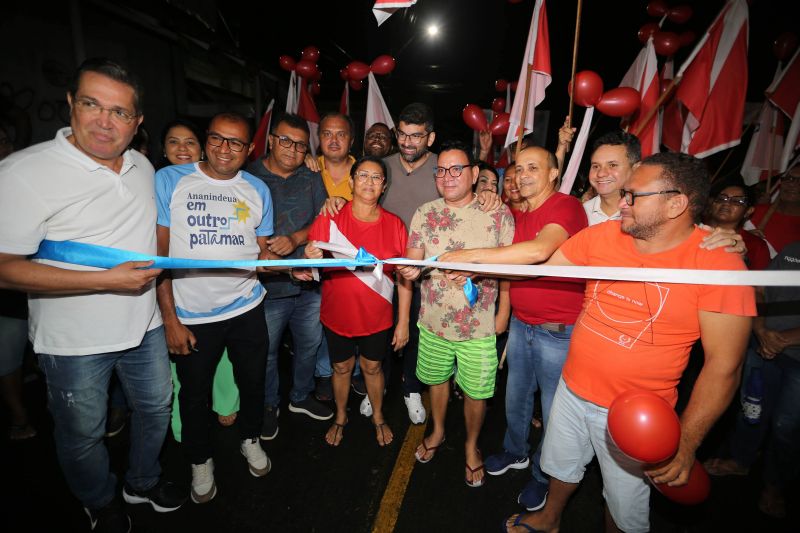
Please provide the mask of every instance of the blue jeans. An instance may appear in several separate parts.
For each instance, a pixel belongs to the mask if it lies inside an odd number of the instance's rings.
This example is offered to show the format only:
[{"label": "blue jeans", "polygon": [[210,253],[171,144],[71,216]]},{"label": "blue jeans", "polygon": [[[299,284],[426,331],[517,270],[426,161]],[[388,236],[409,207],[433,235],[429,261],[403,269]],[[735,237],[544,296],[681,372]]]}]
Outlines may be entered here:
[{"label": "blue jeans", "polygon": [[800,469],[800,402],[800,362],[782,354],[777,356],[774,360],[780,370],[780,379],[774,411],[771,418],[771,432],[765,453],[764,481],[779,488],[785,488],[791,480],[795,480]]},{"label": "blue jeans", "polygon": [[39,353],[39,364],[46,377],[48,392],[48,403],[54,422],[54,433],[57,455],[68,485],[75,496],[89,509],[98,509],[110,503],[115,494],[117,479],[109,468],[109,456],[104,441],[109,385],[112,372],[116,371],[131,409],[130,442],[128,469],[125,479],[134,490],[147,490],[158,482],[161,472],[158,456],[165,438],[169,421],[172,394],[171,375],[163,326],[146,333],[140,346],[117,352],[76,356],[57,356]]},{"label": "blue jeans", "polygon": [[[528,440],[534,408],[534,395],[538,387],[541,396],[543,420],[543,430],[546,430],[551,406],[567,354],[573,326],[567,326],[564,332],[553,332],[536,325],[527,324],[511,316],[507,349],[508,379],[506,389],[506,411],[507,427],[503,445],[506,452],[521,457],[529,456],[530,448]],[[540,469],[541,441],[534,455],[532,468],[534,477],[541,482],[546,483],[547,479]]]},{"label": "blue jeans", "polygon": [[314,389],[314,376],[318,350],[323,338],[323,332],[320,320],[320,306],[321,298],[318,290],[303,289],[299,295],[265,300],[265,313],[269,338],[269,346],[266,370],[265,391],[265,406],[274,407],[279,404],[278,354],[284,331],[288,325],[292,335],[294,356],[293,363],[293,382],[290,394],[290,402],[296,403],[306,399]]}]

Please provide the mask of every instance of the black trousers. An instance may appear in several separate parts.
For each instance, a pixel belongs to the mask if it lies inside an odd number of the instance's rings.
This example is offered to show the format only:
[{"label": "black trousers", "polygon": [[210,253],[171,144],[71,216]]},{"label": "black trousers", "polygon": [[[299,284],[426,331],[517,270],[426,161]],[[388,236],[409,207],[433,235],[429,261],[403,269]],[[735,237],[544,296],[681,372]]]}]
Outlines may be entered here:
[{"label": "black trousers", "polygon": [[240,395],[240,409],[237,420],[241,440],[259,437],[263,416],[265,376],[268,345],[268,335],[263,302],[252,310],[227,320],[205,324],[187,325],[196,338],[196,351],[187,356],[174,356],[177,374],[181,384],[178,400],[182,422],[182,441],[189,459],[194,464],[204,463],[212,454],[210,433],[212,420],[210,398],[214,374],[226,347],[232,365],[235,379]]}]

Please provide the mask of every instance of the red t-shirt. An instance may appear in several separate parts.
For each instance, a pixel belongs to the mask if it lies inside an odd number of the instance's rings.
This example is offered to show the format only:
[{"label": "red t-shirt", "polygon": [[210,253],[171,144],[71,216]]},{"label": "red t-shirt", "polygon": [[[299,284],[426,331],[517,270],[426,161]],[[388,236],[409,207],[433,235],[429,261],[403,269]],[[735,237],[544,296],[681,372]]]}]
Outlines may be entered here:
[{"label": "red t-shirt", "polygon": [[[779,254],[783,247],[792,242],[800,240],[800,217],[781,213],[775,211],[769,219],[765,228],[763,229],[766,239],[775,249]],[[761,221],[771,205],[766,204],[760,204],[755,206],[754,212],[751,217],[751,221],[755,226],[759,227]]]},{"label": "red t-shirt", "polygon": [[[527,324],[557,323],[574,324],[581,309],[585,284],[584,280],[571,278],[541,277],[534,279],[510,282],[510,297],[513,314],[519,320]],[[588,226],[587,217],[582,205],[578,199],[562,193],[556,192],[534,211],[518,213],[515,217],[516,228],[513,243],[534,240],[541,229],[548,224],[558,224],[571,236]]]},{"label": "red t-shirt", "polygon": [[747,259],[746,263],[749,270],[765,270],[768,266],[771,259],[769,249],[765,241],[761,238],[743,229],[740,233],[747,249],[746,257]]},{"label": "red t-shirt", "polygon": [[[676,387],[687,363],[691,347],[700,336],[699,310],[744,316],[756,316],[755,300],[753,287],[696,285],[672,283],[589,280],[586,285],[584,308],[573,330],[568,356],[562,374],[566,383],[576,395],[606,408],[619,394],[631,389],[642,389],[655,392],[674,405],[677,399]],[[696,228],[689,238],[673,249],[656,254],[642,254],[636,250],[633,238],[621,231],[619,221],[611,221],[586,228],[559,248],[569,261],[579,266],[602,266],[731,270],[746,270],[740,255],[726,252],[722,249],[706,250],[698,246],[707,232]]]},{"label": "red t-shirt", "polygon": [[[357,270],[353,271],[343,268],[322,268],[322,297],[320,317],[322,323],[337,334],[348,337],[366,336],[391,328],[393,321],[392,298],[394,265],[383,265],[384,275],[382,280],[376,280],[372,272]],[[380,208],[380,217],[374,222],[366,222],[356,219],[352,212],[352,202],[346,204],[336,216],[321,215],[316,218],[309,231],[308,239],[361,248],[380,259],[404,256],[407,242],[407,231],[400,217]]]}]

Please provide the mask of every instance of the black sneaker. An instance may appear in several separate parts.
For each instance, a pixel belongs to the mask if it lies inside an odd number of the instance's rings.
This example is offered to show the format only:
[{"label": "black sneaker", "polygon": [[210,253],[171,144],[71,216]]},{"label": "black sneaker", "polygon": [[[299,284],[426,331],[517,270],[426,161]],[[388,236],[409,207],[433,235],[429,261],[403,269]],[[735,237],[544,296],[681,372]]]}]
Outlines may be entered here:
[{"label": "black sneaker", "polygon": [[128,415],[127,409],[118,407],[112,407],[108,409],[107,417],[105,437],[113,437],[119,434],[124,428],[126,424]]},{"label": "black sneaker", "polygon": [[160,479],[158,483],[148,490],[139,490],[133,489],[127,482],[123,488],[123,499],[130,504],[150,503],[154,510],[161,513],[174,511],[181,507],[188,497],[187,492],[171,482]]},{"label": "black sneaker", "polygon": [[90,530],[100,533],[129,533],[131,530],[131,522],[129,517],[125,512],[117,496],[109,504],[102,508],[94,510],[83,508],[90,519]]},{"label": "black sneaker", "polygon": [[333,400],[333,394],[331,378],[330,376],[326,377],[322,377],[318,378],[315,389],[314,394],[315,398],[320,401],[329,401]]},{"label": "black sneaker", "polygon": [[312,418],[319,420],[327,420],[332,418],[334,413],[331,409],[316,400],[310,396],[300,402],[290,402],[289,409],[291,412],[304,414]]},{"label": "black sneaker", "polygon": [[361,375],[352,377],[351,386],[352,390],[357,394],[361,396],[366,396],[367,393],[363,375]]},{"label": "black sneaker", "polygon": [[264,411],[261,433],[260,438],[263,440],[271,440],[277,437],[279,429],[278,423],[279,409],[278,407],[266,407]]}]

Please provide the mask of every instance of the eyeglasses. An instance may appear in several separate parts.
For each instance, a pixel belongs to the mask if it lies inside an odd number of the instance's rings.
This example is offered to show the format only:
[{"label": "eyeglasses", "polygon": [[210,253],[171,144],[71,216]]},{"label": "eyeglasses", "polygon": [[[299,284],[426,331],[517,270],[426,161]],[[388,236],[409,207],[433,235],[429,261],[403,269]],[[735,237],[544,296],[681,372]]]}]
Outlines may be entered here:
[{"label": "eyeglasses", "polygon": [[370,133],[365,136],[365,140],[371,140],[388,141],[390,140],[390,136],[386,134],[380,133]]},{"label": "eyeglasses", "polygon": [[242,152],[245,147],[245,143],[243,141],[233,138],[227,138],[215,133],[207,133],[207,140],[208,144],[214,147],[221,147],[226,141],[231,151],[236,152]]},{"label": "eyeglasses", "polygon": [[656,195],[669,194],[674,193],[681,194],[681,191],[677,190],[669,190],[650,192],[635,192],[623,189],[620,189],[620,198],[624,198],[628,206],[633,206],[636,198],[641,197]]},{"label": "eyeglasses", "polygon": [[385,179],[384,175],[378,174],[370,174],[365,171],[360,171],[355,173],[355,180],[360,183],[365,184],[368,180],[374,184],[378,184],[382,183]]},{"label": "eyeglasses", "polygon": [[416,133],[408,134],[398,129],[396,131],[398,141],[402,142],[409,139],[412,143],[417,144],[422,143],[423,139],[429,136],[431,132],[421,133]]},{"label": "eyeglasses", "polygon": [[728,196],[724,194],[721,194],[713,199],[713,202],[722,204],[726,203],[731,204],[735,204],[739,206],[744,207],[748,205],[747,198],[743,196]]},{"label": "eyeglasses", "polygon": [[277,135],[271,134],[269,135],[277,139],[279,146],[286,148],[290,148],[294,146],[294,150],[299,153],[306,153],[308,150],[308,144],[304,142],[300,141],[295,141],[288,137],[283,135],[279,136]]},{"label": "eyeglasses", "polygon": [[326,130],[319,133],[321,139],[330,139],[336,136],[336,139],[341,141],[347,139],[350,135],[350,133],[346,131],[338,131],[334,132]]},{"label": "eyeglasses", "polygon": [[86,115],[94,117],[99,115],[103,112],[108,112],[112,120],[124,124],[131,124],[140,114],[129,112],[121,108],[115,107],[106,107],[99,105],[96,101],[85,98],[79,98],[74,101],[77,110]]},{"label": "eyeglasses", "polygon": [[438,166],[434,168],[434,175],[436,179],[444,179],[448,173],[454,178],[459,178],[462,174],[464,169],[469,167],[469,165],[454,165],[448,168]]}]

